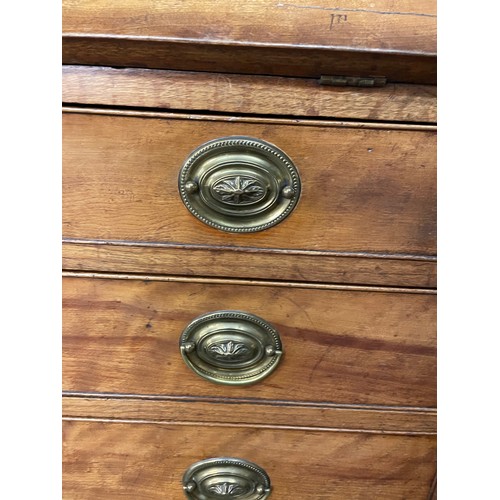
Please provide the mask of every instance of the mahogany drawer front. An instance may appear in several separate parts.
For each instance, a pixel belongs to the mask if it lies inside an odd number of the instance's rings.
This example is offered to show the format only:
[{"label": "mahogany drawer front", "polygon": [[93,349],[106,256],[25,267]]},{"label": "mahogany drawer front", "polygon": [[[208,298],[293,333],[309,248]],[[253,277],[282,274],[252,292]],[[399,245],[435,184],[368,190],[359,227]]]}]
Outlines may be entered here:
[{"label": "mahogany drawer front", "polygon": [[[436,380],[435,295],[428,293],[394,293],[365,290],[316,289],[306,287],[267,286],[263,284],[237,285],[188,280],[164,281],[160,278],[112,279],[67,276],[63,283],[63,384],[66,391],[136,394],[184,395],[272,400],[431,407],[436,406]],[[222,386],[205,380],[191,371],[184,363],[179,351],[179,338],[185,327],[199,315],[223,309],[239,310],[258,315],[277,329],[283,342],[284,355],[276,369],[262,381],[250,386]]]},{"label": "mahogany drawer front", "polygon": [[[352,252],[433,256],[435,252],[435,133],[432,127],[414,128],[371,128],[367,126],[341,126],[337,123],[309,124],[280,124],[264,119],[249,123],[222,119],[164,119],[137,112],[134,116],[88,113],[64,113],[63,196],[64,238],[74,239],[202,245],[274,249]],[[246,234],[229,234],[210,227],[197,220],[183,205],[178,192],[177,181],[180,168],[191,151],[209,140],[236,135],[255,137],[274,144],[285,152],[298,167],[302,184],[302,193],[298,204],[290,216],[276,226],[261,232]]]},{"label": "mahogany drawer front", "polygon": [[66,499],[116,498],[185,500],[181,482],[184,472],[191,464],[207,458],[224,457],[242,458],[263,467],[271,479],[272,491],[270,499],[386,500],[391,499],[427,500],[435,472],[436,444],[434,436],[398,436],[349,433],[304,432],[291,430],[234,428],[222,426],[167,425],[148,423],[65,421],[63,425],[63,494]]}]

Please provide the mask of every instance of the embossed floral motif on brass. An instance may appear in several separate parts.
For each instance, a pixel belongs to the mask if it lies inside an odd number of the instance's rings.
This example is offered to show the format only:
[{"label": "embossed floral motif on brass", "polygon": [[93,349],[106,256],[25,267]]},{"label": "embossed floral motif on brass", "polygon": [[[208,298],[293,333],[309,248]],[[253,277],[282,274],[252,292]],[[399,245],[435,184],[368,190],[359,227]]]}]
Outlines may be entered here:
[{"label": "embossed floral motif on brass", "polygon": [[179,192],[183,203],[193,215],[204,223],[217,229],[230,232],[253,232],[265,230],[284,220],[294,209],[300,197],[301,185],[298,171],[290,158],[277,146],[262,140],[245,136],[230,136],[213,140],[201,145],[192,152],[181,167],[178,180]]},{"label": "embossed floral motif on brass", "polygon": [[233,385],[243,385],[258,382],[267,376],[276,368],[283,353],[282,344],[279,334],[273,326],[266,321],[252,314],[241,311],[221,310],[203,314],[190,322],[181,334],[179,341],[180,352],[183,359],[188,366],[201,377],[214,382]]},{"label": "embossed floral motif on brass", "polygon": [[236,342],[229,340],[230,341],[215,343],[210,345],[207,350],[213,358],[220,359],[240,360],[245,359],[252,355],[251,350],[243,343]]},{"label": "embossed floral motif on brass", "polygon": [[232,205],[243,205],[255,203],[259,201],[265,196],[267,189],[256,178],[249,176],[238,175],[233,177],[225,177],[214,184],[212,188],[214,196],[223,202]]},{"label": "embossed floral motif on brass", "polygon": [[253,463],[243,459],[227,457],[205,459],[193,464],[185,471],[182,481],[185,494],[191,500],[215,500],[225,498],[238,498],[248,500],[265,500],[271,495],[271,484],[270,479],[264,469]]},{"label": "embossed floral motif on brass", "polygon": [[248,492],[248,490],[240,485],[236,483],[222,482],[224,483],[219,483],[209,486],[211,487],[206,488],[211,492],[221,496],[239,496],[244,494]]}]

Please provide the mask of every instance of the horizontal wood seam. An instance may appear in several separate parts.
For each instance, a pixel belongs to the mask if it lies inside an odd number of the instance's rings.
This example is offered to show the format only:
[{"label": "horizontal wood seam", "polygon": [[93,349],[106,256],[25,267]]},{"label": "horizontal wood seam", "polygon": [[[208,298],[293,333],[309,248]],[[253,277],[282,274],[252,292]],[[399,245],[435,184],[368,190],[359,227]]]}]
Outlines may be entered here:
[{"label": "horizontal wood seam", "polygon": [[248,404],[266,406],[295,407],[306,407],[356,411],[373,411],[380,412],[425,414],[436,415],[436,409],[423,407],[394,406],[359,404],[347,404],[323,402],[292,401],[276,400],[268,400],[252,398],[225,398],[194,396],[173,396],[142,394],[104,393],[69,391],[63,391],[63,397],[68,398],[96,399],[137,400],[137,401],[144,400],[181,403],[184,402],[191,402],[221,404]]},{"label": "horizontal wood seam", "polygon": [[364,121],[355,122],[327,119],[288,118],[245,116],[235,116],[231,114],[224,115],[220,114],[203,114],[195,112],[189,113],[184,112],[158,111],[130,110],[123,108],[101,108],[92,106],[86,107],[79,105],[71,106],[63,105],[61,110],[65,113],[96,114],[115,116],[127,116],[149,118],[194,120],[207,121],[226,121],[237,122],[278,124],[284,126],[299,126],[330,127],[374,129],[395,130],[401,130],[435,132],[437,129],[436,125],[420,124],[411,124],[388,122],[374,122]]},{"label": "horizontal wood seam", "polygon": [[[401,130],[401,127],[409,127],[413,131],[430,131],[425,127],[437,127],[437,122],[433,120],[426,121],[412,120],[358,118],[346,116],[322,115],[309,116],[298,113],[293,115],[276,112],[272,113],[246,112],[234,110],[223,111],[212,109],[208,107],[201,108],[181,107],[177,108],[148,105],[113,104],[97,102],[88,103],[68,100],[62,102],[64,109],[75,107],[82,109],[86,109],[106,111],[116,111],[120,114],[133,113],[163,113],[189,115],[189,119],[194,119],[194,114],[207,119],[216,120],[219,116],[220,120],[228,120],[242,122],[264,121],[268,123],[275,120],[283,122],[276,122],[281,125],[322,126],[339,127],[335,124],[340,122],[343,128],[355,128],[359,124],[364,128],[380,128],[385,125],[387,129]],[[327,123],[316,123],[318,122],[329,122]]]},{"label": "horizontal wood seam", "polygon": [[345,46],[339,45],[305,44],[273,43],[269,42],[260,42],[245,40],[224,40],[201,38],[166,37],[162,36],[101,33],[91,33],[67,32],[62,35],[63,44],[66,39],[81,39],[120,40],[146,42],[152,42],[175,43],[232,47],[232,46],[238,46],[277,49],[312,50],[323,50],[334,53],[339,51],[360,54],[369,53],[389,55],[412,56],[416,56],[434,59],[438,54],[435,52],[427,52],[416,50],[403,50]]},{"label": "horizontal wood seam", "polygon": [[111,240],[91,239],[73,238],[63,237],[62,242],[64,244],[137,247],[154,248],[179,249],[192,251],[201,250],[228,251],[235,252],[252,253],[275,254],[297,255],[327,257],[358,258],[402,260],[417,261],[436,262],[438,258],[434,255],[430,255],[391,253],[349,252],[349,251],[293,249],[270,248],[216,245],[191,244],[170,242],[156,242],[124,240]]},{"label": "horizontal wood seam", "polygon": [[283,7],[292,7],[302,9],[315,9],[325,11],[348,12],[360,12],[383,15],[406,16],[426,17],[437,18],[437,15],[433,14],[414,12],[381,11],[379,10],[356,8],[328,7],[318,6],[302,5],[286,4],[280,3],[279,5]]},{"label": "horizontal wood seam", "polygon": [[114,423],[153,424],[160,425],[175,425],[203,427],[220,427],[243,428],[250,428],[290,430],[326,432],[360,433],[367,434],[400,435],[419,436],[423,435],[430,436],[434,436],[435,432],[417,431],[402,431],[392,430],[388,431],[380,430],[352,429],[336,428],[301,426],[274,425],[258,424],[215,423],[194,421],[169,421],[142,419],[125,419],[111,418],[89,417],[71,417],[63,415],[62,420],[67,421]]},{"label": "horizontal wood seam", "polygon": [[137,273],[116,273],[106,272],[84,271],[62,270],[62,277],[105,279],[138,280],[149,281],[191,283],[197,283],[244,286],[260,286],[313,289],[330,290],[358,291],[391,293],[401,293],[418,294],[437,295],[437,290],[429,288],[410,288],[381,286],[359,285],[349,285],[318,283],[299,282],[283,281],[271,281],[251,279],[211,278],[194,276],[166,275],[157,275]]}]

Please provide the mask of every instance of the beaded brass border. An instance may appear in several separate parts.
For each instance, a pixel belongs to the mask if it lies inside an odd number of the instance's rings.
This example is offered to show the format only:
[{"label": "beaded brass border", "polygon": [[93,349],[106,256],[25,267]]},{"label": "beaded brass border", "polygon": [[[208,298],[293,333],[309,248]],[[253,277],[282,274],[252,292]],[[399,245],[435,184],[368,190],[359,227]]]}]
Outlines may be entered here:
[{"label": "beaded brass border", "polygon": [[[301,184],[298,170],[292,161],[284,152],[274,145],[262,140],[244,136],[233,136],[213,140],[201,145],[190,154],[181,169],[179,174],[178,185],[181,198],[185,206],[197,219],[210,226],[222,231],[239,233],[258,232],[269,228],[277,224],[290,215],[299,200],[301,192]],[[186,184],[192,182],[190,176],[199,159],[211,150],[219,149],[222,155],[226,148],[241,147],[244,151],[253,150],[258,152],[263,151],[277,158],[277,167],[288,174],[289,184],[286,188],[291,188],[286,195],[281,197],[289,200],[286,208],[276,217],[269,221],[252,225],[245,221],[245,225],[237,227],[212,220],[201,213],[193,206],[191,199],[193,192],[186,188]]]}]

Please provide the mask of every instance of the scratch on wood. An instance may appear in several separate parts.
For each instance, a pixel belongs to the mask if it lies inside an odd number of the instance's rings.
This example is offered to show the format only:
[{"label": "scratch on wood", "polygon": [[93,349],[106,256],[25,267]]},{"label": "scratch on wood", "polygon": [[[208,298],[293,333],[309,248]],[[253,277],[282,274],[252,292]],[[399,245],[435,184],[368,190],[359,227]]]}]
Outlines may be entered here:
[{"label": "scratch on wood", "polygon": [[427,500],[434,500],[436,499],[437,481],[437,474],[436,474],[433,479]]},{"label": "scratch on wood", "polygon": [[397,15],[416,16],[436,18],[438,15],[423,13],[408,12],[386,11],[378,11],[366,9],[353,9],[337,8],[333,8],[318,6],[305,6],[290,4],[278,3],[275,7],[288,7],[306,9],[315,9],[329,11],[354,12],[363,12],[384,15]]},{"label": "scratch on wood", "polygon": [[316,371],[323,360],[329,353],[332,347],[333,346],[329,346],[323,353],[320,357],[316,362],[310,374],[308,379],[309,383],[312,383],[313,378]]}]

